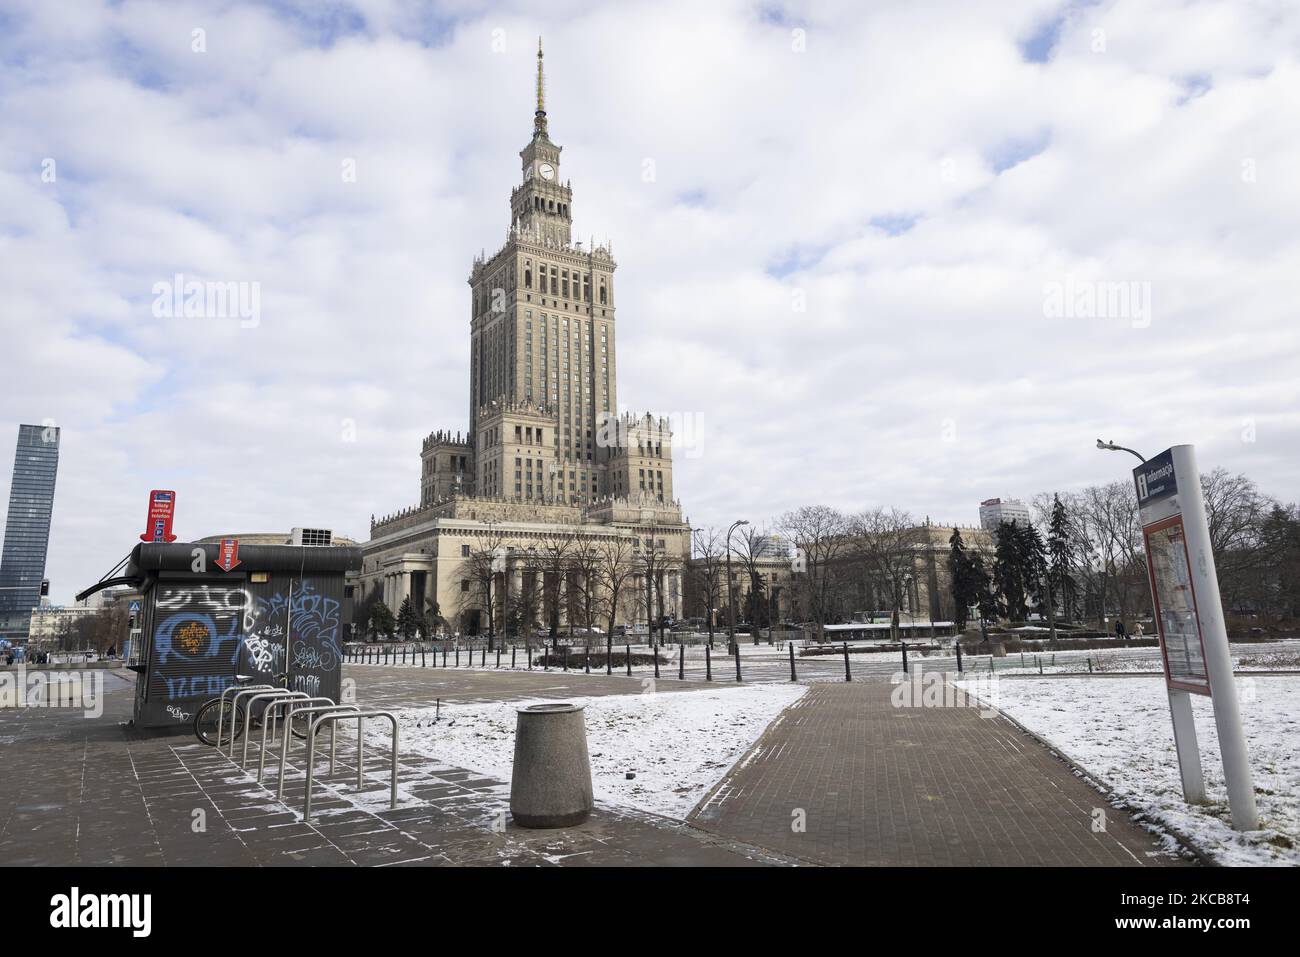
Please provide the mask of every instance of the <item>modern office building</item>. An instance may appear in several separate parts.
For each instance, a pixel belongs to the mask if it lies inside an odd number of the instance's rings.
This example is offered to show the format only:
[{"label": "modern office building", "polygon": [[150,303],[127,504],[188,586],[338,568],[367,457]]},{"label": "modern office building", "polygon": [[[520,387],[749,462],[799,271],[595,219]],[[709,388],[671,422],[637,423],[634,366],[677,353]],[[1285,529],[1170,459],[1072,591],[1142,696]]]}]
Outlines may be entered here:
[{"label": "modern office building", "polygon": [[979,511],[981,527],[994,532],[1002,522],[1011,522],[1026,526],[1032,524],[1032,517],[1029,507],[1020,500],[1012,499],[991,498],[981,502]]},{"label": "modern office building", "polygon": [[60,429],[54,426],[22,424],[19,428],[2,553],[0,553],[0,634],[11,640],[25,640],[29,632],[32,610],[40,606],[51,523],[59,451]]}]

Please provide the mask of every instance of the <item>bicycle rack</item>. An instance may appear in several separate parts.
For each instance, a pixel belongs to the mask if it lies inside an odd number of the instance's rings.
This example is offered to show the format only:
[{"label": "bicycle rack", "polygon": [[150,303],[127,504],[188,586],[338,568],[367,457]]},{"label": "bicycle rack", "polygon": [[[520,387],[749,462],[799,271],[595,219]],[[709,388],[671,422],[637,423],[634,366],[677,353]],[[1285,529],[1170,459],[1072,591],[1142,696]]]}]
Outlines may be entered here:
[{"label": "bicycle rack", "polygon": [[363,744],[362,723],[365,718],[376,717],[384,717],[391,721],[392,727],[390,809],[395,810],[397,806],[397,776],[399,735],[397,718],[390,711],[372,710],[371,711],[335,712],[322,714],[313,721],[309,730],[307,743],[308,751],[303,822],[310,820],[316,729],[323,723],[332,723],[340,719],[356,718],[358,742],[357,755],[357,789],[363,788]]},{"label": "bicycle rack", "polygon": [[[224,689],[220,694],[219,714],[217,734],[218,750],[220,747],[221,733],[223,729],[224,719],[224,706],[227,694],[233,692],[237,694],[242,691],[269,690],[273,688],[271,684],[247,685],[236,684]],[[232,727],[233,725],[233,706],[232,708]]]},{"label": "bicycle rack", "polygon": [[[285,697],[271,701],[264,710],[262,725],[262,737],[259,754],[259,767],[257,779],[261,783],[264,773],[268,728],[275,728],[277,724],[277,710],[290,703],[303,704],[334,704],[333,699],[326,697],[309,697],[304,699]],[[286,725],[290,734],[292,726]],[[271,736],[274,745],[274,730]]]},{"label": "bicycle rack", "polygon": [[[291,729],[283,738],[280,758],[279,779],[277,785],[277,800],[283,801],[285,775],[288,753],[292,738],[291,723],[295,714],[321,714],[336,711],[346,714],[355,714],[360,711],[356,704],[319,704],[300,707],[291,705],[285,717],[286,728]],[[309,762],[314,759],[314,738],[317,722],[313,722],[309,728],[308,753]],[[333,772],[334,752],[334,739],[332,735],[331,744],[331,773]],[[304,702],[295,702],[296,705]]]},{"label": "bicycle rack", "polygon": [[[238,713],[240,699],[248,695],[261,693],[266,691],[281,690],[288,690],[286,689],[278,689],[274,686],[267,685],[267,686],[240,687],[232,697],[232,715]],[[228,753],[228,756],[233,760],[234,743],[235,737],[232,730],[232,739]]]},{"label": "bicycle rack", "polygon": [[[241,760],[239,764],[241,768],[246,767],[248,758],[247,752],[251,735],[252,706],[259,700],[271,700],[281,698],[304,698],[309,696],[304,692],[298,691],[291,691],[287,689],[275,689],[271,691],[259,692],[248,699],[245,706],[250,725],[244,736],[244,742]],[[233,741],[232,743],[232,758],[233,756]]]}]

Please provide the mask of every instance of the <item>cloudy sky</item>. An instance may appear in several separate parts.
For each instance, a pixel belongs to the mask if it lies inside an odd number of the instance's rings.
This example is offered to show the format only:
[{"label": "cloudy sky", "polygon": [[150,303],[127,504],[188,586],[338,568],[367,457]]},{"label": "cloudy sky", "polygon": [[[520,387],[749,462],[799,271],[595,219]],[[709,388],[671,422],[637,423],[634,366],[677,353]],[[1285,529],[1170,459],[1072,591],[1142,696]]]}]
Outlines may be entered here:
[{"label": "cloudy sky", "polygon": [[[1098,436],[1152,452],[1194,442],[1202,464],[1246,472],[1279,498],[1298,499],[1300,202],[1300,10],[1292,3],[1153,0],[821,3],[681,2],[416,3],[393,0],[258,3],[5,1],[0,8],[0,382],[0,436],[8,449],[20,422],[54,422],[64,430],[49,566],[56,602],[95,580],[139,540],[149,488],[176,488],[181,537],[319,525],[365,540],[370,518],[417,501],[421,437],[466,425],[470,261],[501,246],[531,120],[536,36],[546,36],[549,124],[574,190],[575,233],[613,242],[619,310],[619,401],[679,418],[676,490],[693,524],[767,519],[796,504],[895,505],[940,522],[976,523],[978,501],[1126,478],[1132,460],[1093,448]],[[258,286],[259,318],[156,316],[155,286],[174,277]]]}]

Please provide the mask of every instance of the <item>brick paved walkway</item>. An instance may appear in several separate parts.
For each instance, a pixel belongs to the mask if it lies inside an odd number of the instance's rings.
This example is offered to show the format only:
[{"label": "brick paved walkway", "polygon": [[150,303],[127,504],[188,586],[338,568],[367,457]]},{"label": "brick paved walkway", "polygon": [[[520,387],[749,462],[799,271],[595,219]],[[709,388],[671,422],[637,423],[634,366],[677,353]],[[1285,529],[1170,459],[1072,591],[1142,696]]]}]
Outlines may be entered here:
[{"label": "brick paved walkway", "polygon": [[[769,848],[809,862],[839,865],[1141,865],[1186,863],[1163,852],[1161,842],[1074,774],[1063,761],[1003,717],[984,717],[974,708],[895,708],[890,705],[891,684],[885,682],[819,684],[768,729],[755,747],[701,804],[688,820],[716,834]],[[1105,832],[1093,832],[1094,811],[1105,809]],[[800,833],[793,826],[796,809],[806,811],[806,830]]]},{"label": "brick paved walkway", "polygon": [[[582,828],[533,833],[501,823],[509,785],[423,756],[408,756],[399,765],[399,809],[387,810],[386,750],[368,748],[365,789],[355,794],[351,748],[341,747],[338,781],[321,781],[313,822],[302,823],[302,751],[291,764],[284,802],[222,756],[185,734],[161,737],[136,734],[121,725],[130,715],[133,675],[109,672],[104,716],[94,720],[65,709],[0,709],[0,859],[7,864],[298,865],[452,864],[589,865],[917,864],[1180,864],[1160,851],[1159,843],[1028,735],[1003,718],[983,719],[975,709],[894,709],[888,682],[814,683],[805,697],[782,716],[691,817],[690,825],[603,805]],[[471,702],[639,693],[644,679],[562,672],[503,672],[368,666],[344,669],[357,684],[358,699],[374,707],[423,707],[441,700]],[[699,690],[717,686],[673,679],[671,690]],[[1107,811],[1106,833],[1091,830],[1096,808]],[[806,831],[792,830],[792,813],[806,811]],[[195,830],[195,811],[202,811],[206,829]]]},{"label": "brick paved walkway", "polygon": [[[399,767],[399,808],[388,810],[387,749],[367,748],[365,790],[355,792],[355,751],[341,744],[337,779],[317,779],[312,822],[302,823],[303,752],[299,749],[286,777],[285,803],[276,801],[270,760],[266,787],[256,784],[256,743],[250,753],[251,775],[188,734],[149,736],[126,730],[134,687],[130,672],[107,673],[103,717],[86,719],[78,709],[0,709],[0,861],[9,866],[38,865],[469,865],[746,866],[790,863],[784,858],[653,815],[602,807],[580,828],[528,832],[507,821],[509,785],[417,755],[402,760]],[[344,672],[358,680],[359,699],[382,707],[425,706],[437,695],[447,700],[499,700],[514,697],[568,697],[577,690],[553,673],[502,675],[393,674],[396,669],[374,668]],[[640,692],[639,679],[571,677],[586,695]]]}]

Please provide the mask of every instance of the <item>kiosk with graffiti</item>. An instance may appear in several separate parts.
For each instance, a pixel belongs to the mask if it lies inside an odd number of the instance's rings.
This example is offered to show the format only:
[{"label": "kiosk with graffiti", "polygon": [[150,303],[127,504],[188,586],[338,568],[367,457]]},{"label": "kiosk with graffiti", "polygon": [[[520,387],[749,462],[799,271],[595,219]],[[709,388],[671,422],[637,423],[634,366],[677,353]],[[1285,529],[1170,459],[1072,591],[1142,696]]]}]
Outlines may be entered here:
[{"label": "kiosk with graffiti", "polygon": [[[241,546],[239,565],[226,572],[216,563],[218,544],[144,543],[134,549],[124,576],[106,581],[135,583],[142,593],[142,649],[137,670],[136,724],[146,726],[171,726],[246,675],[257,683],[272,683],[273,676],[288,673],[288,687],[316,696],[340,697],[343,626],[348,617],[346,574],[360,567],[360,550],[354,547],[267,545]],[[198,551],[204,552],[204,561],[194,560]]]}]

